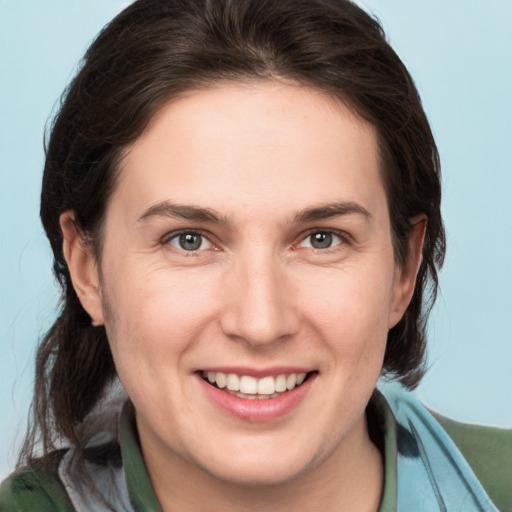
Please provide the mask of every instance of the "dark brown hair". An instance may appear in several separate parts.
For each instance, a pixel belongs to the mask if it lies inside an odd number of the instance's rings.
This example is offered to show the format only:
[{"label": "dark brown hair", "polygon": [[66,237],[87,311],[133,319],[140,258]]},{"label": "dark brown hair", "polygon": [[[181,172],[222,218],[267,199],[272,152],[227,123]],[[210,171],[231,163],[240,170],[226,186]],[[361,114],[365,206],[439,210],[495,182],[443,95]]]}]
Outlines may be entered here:
[{"label": "dark brown hair", "polygon": [[33,421],[20,461],[31,461],[35,441],[40,440],[45,454],[62,438],[80,446],[79,426],[116,374],[104,327],[93,327],[72,286],[63,253],[59,215],[68,210],[74,211],[77,228],[91,241],[98,261],[101,257],[102,223],[107,202],[116,182],[117,165],[126,147],[138,138],[159,108],[171,99],[188,90],[221,81],[283,79],[320,90],[339,98],[378,129],[396,259],[400,264],[405,260],[411,218],[421,213],[429,217],[420,268],[413,299],[401,321],[389,332],[383,372],[413,389],[424,372],[425,323],[437,291],[437,269],[443,262],[445,241],[440,209],[441,196],[438,152],[411,76],[387,42],[378,22],[348,0],[139,0],[132,4],[104,28],[85,55],[80,70],[63,95],[60,109],[54,120],[47,148],[41,200],[41,218],[54,254],[54,271],[62,287],[62,311],[40,345],[37,355]]}]

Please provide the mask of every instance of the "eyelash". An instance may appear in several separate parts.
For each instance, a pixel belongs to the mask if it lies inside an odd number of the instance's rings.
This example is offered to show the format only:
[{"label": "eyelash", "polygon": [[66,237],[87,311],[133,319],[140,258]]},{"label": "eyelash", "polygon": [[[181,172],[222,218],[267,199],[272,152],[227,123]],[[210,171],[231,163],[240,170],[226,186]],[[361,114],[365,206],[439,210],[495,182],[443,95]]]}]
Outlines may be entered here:
[{"label": "eyelash", "polygon": [[201,238],[201,246],[205,241],[213,247],[215,247],[215,245],[210,239],[207,235],[200,231],[196,230],[181,230],[179,231],[170,233],[165,236],[162,240],[162,244],[166,246],[171,246],[177,250],[183,253],[187,254],[187,256],[191,255],[195,255],[202,251],[207,250],[198,248],[199,249],[188,250],[181,247],[172,246],[171,241],[176,240],[179,242],[180,237],[189,235],[196,236]]},{"label": "eyelash", "polygon": [[[339,250],[339,246],[350,244],[350,236],[345,232],[329,229],[312,229],[305,233],[301,234],[299,242],[293,244],[293,249],[309,248],[317,253],[328,254],[333,252]],[[199,230],[180,230],[166,235],[162,240],[162,244],[166,246],[170,246],[182,253],[188,256],[197,255],[201,252],[212,248],[217,251],[216,246],[210,239],[210,236]],[[314,247],[311,245],[304,247],[299,247],[314,235],[326,235],[331,238],[331,244],[334,237],[338,238],[339,242],[334,245],[330,245],[324,248]],[[178,246],[174,246],[170,243],[175,239],[180,244],[180,237],[189,235],[201,238],[199,248],[188,250]],[[206,248],[200,249],[205,242],[211,246]]]},{"label": "eyelash", "polygon": [[306,234],[302,235],[300,241],[294,245],[294,248],[301,248],[300,245],[304,243],[314,235],[327,235],[331,237],[337,237],[340,241],[334,245],[330,245],[329,247],[321,248],[316,248],[311,246],[306,248],[313,249],[316,253],[329,254],[338,250],[339,250],[339,246],[342,246],[350,243],[350,238],[348,234],[344,232],[336,230],[330,229],[311,229]]}]

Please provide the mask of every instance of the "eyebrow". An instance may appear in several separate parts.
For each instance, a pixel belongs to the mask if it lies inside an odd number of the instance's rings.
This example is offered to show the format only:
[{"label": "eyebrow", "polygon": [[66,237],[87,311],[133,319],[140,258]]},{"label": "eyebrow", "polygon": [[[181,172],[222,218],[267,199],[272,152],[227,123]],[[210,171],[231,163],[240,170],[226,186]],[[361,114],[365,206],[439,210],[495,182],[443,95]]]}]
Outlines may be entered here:
[{"label": "eyebrow", "polygon": [[[137,222],[143,221],[152,217],[168,217],[170,218],[229,225],[230,221],[227,217],[218,215],[214,210],[190,205],[185,205],[175,204],[168,201],[163,201],[148,208],[139,218]],[[371,214],[360,204],[353,202],[340,202],[336,203],[331,203],[311,208],[305,209],[299,212],[294,216],[293,223],[307,223],[339,216],[352,215],[362,215],[366,220],[371,220]]]},{"label": "eyebrow", "polygon": [[202,222],[219,223],[229,224],[228,218],[217,215],[213,210],[189,205],[185,205],[175,204],[168,201],[163,201],[150,207],[139,217],[138,222],[143,221],[152,217],[165,217]]},{"label": "eyebrow", "polygon": [[368,222],[372,217],[370,212],[357,202],[339,202],[318,206],[320,207],[309,208],[301,211],[295,216],[294,221],[296,223],[305,223],[328,219],[333,217],[349,215],[353,215],[354,214],[363,216]]}]

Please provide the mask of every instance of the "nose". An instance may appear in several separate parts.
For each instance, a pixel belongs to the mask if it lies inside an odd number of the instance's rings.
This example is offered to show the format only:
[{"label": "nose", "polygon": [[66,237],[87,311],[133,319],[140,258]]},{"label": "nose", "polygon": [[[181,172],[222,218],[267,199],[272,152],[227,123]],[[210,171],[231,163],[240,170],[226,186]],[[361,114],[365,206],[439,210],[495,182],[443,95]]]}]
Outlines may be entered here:
[{"label": "nose", "polygon": [[224,307],[220,316],[221,330],[228,336],[235,339],[242,339],[247,343],[255,347],[262,347],[293,336],[297,332],[298,326],[298,315],[294,306],[293,292],[287,278],[285,264],[268,251],[261,251],[241,257],[235,262],[224,282]]}]

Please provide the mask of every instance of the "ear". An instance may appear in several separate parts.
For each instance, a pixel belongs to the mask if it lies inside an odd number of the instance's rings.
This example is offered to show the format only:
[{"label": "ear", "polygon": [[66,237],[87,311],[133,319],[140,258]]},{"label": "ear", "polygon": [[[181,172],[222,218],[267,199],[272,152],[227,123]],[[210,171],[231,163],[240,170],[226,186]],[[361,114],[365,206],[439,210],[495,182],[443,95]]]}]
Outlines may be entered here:
[{"label": "ear", "polygon": [[404,264],[396,266],[395,278],[393,286],[393,295],[390,312],[388,329],[392,329],[400,320],[405,312],[412,298],[415,288],[417,275],[422,259],[422,251],[427,223],[427,219],[426,215],[422,214],[411,219],[410,221],[412,228],[409,235],[408,248],[408,253]]},{"label": "ear", "polygon": [[100,288],[99,274],[95,258],[93,252],[84,239],[76,225],[73,211],[66,211],[60,217],[60,224],[63,235],[63,252],[70,274],[73,286],[78,297],[83,307],[91,317],[93,327],[103,325],[104,321],[103,311]]}]

